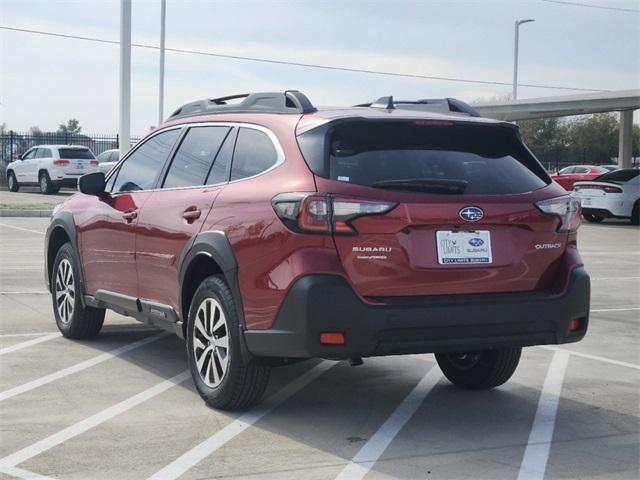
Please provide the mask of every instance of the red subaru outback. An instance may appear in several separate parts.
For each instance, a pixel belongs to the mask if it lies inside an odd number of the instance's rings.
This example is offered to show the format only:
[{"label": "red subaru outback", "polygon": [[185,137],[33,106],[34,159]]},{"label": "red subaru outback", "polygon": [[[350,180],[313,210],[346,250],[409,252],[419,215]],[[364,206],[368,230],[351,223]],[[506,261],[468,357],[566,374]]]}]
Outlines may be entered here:
[{"label": "red subaru outback", "polygon": [[259,93],[192,102],[178,109],[167,122],[138,143],[108,174],[92,173],[80,178],[79,192],[55,210],[46,238],[46,275],[58,327],[67,338],[87,338],[100,332],[106,308],[175,332],[186,341],[189,364],[197,390],[208,404],[222,409],[245,408],[257,401],[265,390],[271,367],[297,359],[319,357],[360,363],[362,357],[433,352],[447,379],[466,388],[491,388],[506,382],[516,369],[523,346],[574,342],[586,335],[591,287],[575,242],[580,219],[579,203],[553,181],[522,142],[516,125],[482,118],[469,106],[454,99],[395,102],[390,96],[358,107],[318,109],[299,91],[280,93]]}]

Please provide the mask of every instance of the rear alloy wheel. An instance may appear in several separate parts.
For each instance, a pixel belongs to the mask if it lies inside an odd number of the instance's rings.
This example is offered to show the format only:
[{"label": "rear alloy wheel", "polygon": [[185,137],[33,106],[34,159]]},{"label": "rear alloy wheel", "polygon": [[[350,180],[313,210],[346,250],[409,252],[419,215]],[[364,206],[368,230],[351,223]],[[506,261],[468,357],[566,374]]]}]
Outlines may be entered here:
[{"label": "rear alloy wheel", "polygon": [[447,378],[455,385],[471,389],[489,389],[503,384],[514,374],[519,362],[522,348],[500,348],[477,352],[453,353],[440,353],[435,355],[439,366]]},{"label": "rear alloy wheel", "polygon": [[187,326],[187,350],[190,370],[196,387],[200,395],[209,406],[225,410],[245,409],[256,403],[261,397],[267,387],[271,367],[254,358],[249,358],[241,343],[241,331],[236,306],[230,290],[224,280],[216,276],[210,276],[203,281],[195,293],[191,303]]},{"label": "rear alloy wheel", "polygon": [[65,243],[58,252],[55,259],[52,272],[51,284],[53,307],[57,325],[64,337],[77,339],[93,337],[99,333],[104,322],[105,310],[84,305],[80,297],[83,293],[78,281],[79,275],[79,269],[71,243]]},{"label": "rear alloy wheel", "polygon": [[19,185],[17,180],[13,171],[10,171],[7,176],[8,188],[10,192],[17,192],[19,189]]},{"label": "rear alloy wheel", "polygon": [[593,215],[595,214],[585,214],[583,215],[586,220],[591,223],[601,223],[604,219],[604,217]]},{"label": "rear alloy wheel", "polygon": [[49,194],[53,193],[54,189],[50,178],[48,172],[40,172],[39,179],[39,185],[41,193],[45,194]]}]

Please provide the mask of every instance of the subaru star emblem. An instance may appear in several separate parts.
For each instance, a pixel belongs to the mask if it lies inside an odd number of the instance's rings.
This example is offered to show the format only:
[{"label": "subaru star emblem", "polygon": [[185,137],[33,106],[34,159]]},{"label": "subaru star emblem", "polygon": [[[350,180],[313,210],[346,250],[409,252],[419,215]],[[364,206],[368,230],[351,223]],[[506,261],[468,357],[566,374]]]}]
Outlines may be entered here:
[{"label": "subaru star emblem", "polygon": [[459,213],[460,218],[466,221],[470,222],[474,222],[478,221],[482,219],[484,215],[483,211],[479,207],[470,206],[462,209]]},{"label": "subaru star emblem", "polygon": [[481,239],[476,237],[477,238],[474,238],[470,239],[468,243],[472,246],[475,247],[479,247],[483,245],[484,243],[485,242]]}]

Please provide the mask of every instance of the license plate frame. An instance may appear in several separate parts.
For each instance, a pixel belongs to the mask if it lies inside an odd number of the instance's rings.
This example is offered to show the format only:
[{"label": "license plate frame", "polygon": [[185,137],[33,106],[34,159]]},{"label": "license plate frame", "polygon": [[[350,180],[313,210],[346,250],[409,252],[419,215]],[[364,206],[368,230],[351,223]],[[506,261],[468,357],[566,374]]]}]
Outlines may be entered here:
[{"label": "license plate frame", "polygon": [[436,233],[436,245],[438,264],[443,265],[489,265],[493,263],[492,249],[491,244],[491,235],[489,230],[459,231],[461,230],[438,230]]}]

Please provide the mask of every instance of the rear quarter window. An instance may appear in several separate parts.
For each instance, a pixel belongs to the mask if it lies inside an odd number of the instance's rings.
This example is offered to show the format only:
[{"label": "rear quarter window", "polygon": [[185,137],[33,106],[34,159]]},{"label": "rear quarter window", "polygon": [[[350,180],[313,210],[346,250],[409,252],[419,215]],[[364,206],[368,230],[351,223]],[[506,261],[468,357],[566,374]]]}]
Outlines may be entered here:
[{"label": "rear quarter window", "polygon": [[240,128],[237,138],[233,158],[231,172],[231,180],[237,180],[257,175],[271,168],[277,163],[278,155],[273,143],[267,134],[262,131],[250,128]]}]

